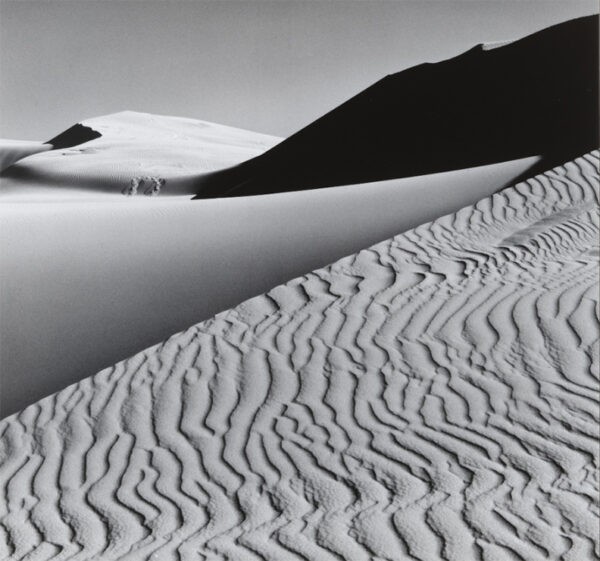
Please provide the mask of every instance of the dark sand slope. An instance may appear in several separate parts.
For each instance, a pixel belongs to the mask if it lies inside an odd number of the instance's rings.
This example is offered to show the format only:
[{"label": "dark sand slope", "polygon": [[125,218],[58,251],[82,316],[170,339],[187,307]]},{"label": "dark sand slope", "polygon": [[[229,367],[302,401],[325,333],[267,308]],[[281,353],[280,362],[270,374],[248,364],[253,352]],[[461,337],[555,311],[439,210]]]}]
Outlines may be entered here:
[{"label": "dark sand slope", "polygon": [[497,48],[487,50],[480,45],[455,58],[435,64],[423,64],[385,78],[259,157],[233,169],[204,178],[198,185],[198,198],[242,195],[306,189],[447,171],[537,155],[544,155],[545,170],[598,147],[598,16],[590,16],[563,23]]},{"label": "dark sand slope", "polygon": [[598,152],[594,152],[449,215],[276,288],[56,394],[0,422],[0,558],[17,560],[267,560],[580,561],[598,559],[598,345]]}]

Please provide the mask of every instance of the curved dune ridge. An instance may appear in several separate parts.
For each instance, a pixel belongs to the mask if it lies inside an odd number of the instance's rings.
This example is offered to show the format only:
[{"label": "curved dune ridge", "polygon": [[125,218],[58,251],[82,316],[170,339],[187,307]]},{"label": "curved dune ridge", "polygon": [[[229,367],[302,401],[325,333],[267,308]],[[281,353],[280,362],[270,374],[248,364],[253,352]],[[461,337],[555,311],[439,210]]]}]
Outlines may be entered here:
[{"label": "curved dune ridge", "polygon": [[598,155],[596,151],[469,206],[271,290],[31,406],[0,422],[0,531],[3,559],[314,560],[598,560],[598,329]]},{"label": "curved dune ridge", "polygon": [[0,172],[9,167],[18,161],[34,154],[46,151],[51,150],[52,146],[40,142],[4,139],[0,139]]}]

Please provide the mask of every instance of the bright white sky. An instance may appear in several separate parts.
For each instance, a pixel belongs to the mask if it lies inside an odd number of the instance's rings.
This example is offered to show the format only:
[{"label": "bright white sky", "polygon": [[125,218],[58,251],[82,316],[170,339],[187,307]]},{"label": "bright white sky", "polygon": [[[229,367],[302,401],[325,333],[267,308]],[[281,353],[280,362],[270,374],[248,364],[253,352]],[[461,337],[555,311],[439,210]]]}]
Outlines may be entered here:
[{"label": "bright white sky", "polygon": [[291,134],[383,76],[425,61],[436,61],[456,55],[477,43],[517,38],[553,24],[599,11],[597,0],[319,0],[0,0],[0,137],[46,140],[82,119],[126,109],[197,118],[284,136]]}]

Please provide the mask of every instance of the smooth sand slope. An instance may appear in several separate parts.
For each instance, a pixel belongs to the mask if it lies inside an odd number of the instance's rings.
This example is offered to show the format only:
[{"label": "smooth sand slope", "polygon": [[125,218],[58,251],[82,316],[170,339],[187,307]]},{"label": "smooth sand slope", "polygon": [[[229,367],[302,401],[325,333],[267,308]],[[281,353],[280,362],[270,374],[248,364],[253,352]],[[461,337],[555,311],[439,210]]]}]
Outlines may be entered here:
[{"label": "smooth sand slope", "polygon": [[386,77],[263,154],[239,166],[199,180],[197,192],[199,198],[248,195],[333,186],[448,171],[538,155],[544,156],[541,172],[599,147],[599,21],[596,15],[565,22],[493,49],[480,45],[457,57],[434,64],[425,63]]},{"label": "smooth sand slope", "polygon": [[598,155],[597,151],[467,207],[276,288],[29,407],[0,423],[0,541],[4,559],[299,560],[475,560],[580,561],[600,558],[598,530]]},{"label": "smooth sand slope", "polygon": [[[293,278],[417,225],[456,210],[494,192],[535,163],[535,158],[449,173],[409,179],[313,191],[234,199],[195,201],[168,196],[172,181],[169,164],[161,168],[160,148],[144,154],[144,165],[154,164],[154,172],[168,179],[159,197],[113,195],[92,189],[80,190],[76,181],[33,185],[24,180],[14,181],[8,194],[0,194],[0,414],[1,418],[170,336],[170,335]],[[52,178],[53,161],[62,175],[67,158],[49,157],[36,165]],[[104,159],[97,165],[90,154],[88,168],[81,164],[82,185],[106,163]],[[105,148],[117,164],[125,159],[116,146]],[[113,190],[128,181],[114,178]],[[70,188],[79,188],[76,197]],[[18,165],[34,167],[26,161]]]}]

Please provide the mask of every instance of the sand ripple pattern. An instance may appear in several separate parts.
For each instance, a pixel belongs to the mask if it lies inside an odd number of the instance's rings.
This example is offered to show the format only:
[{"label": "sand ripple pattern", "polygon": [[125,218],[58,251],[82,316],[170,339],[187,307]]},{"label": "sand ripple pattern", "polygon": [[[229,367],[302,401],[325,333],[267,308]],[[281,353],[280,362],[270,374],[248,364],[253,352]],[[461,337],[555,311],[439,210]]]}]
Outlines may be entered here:
[{"label": "sand ripple pattern", "polygon": [[270,291],[35,404],[0,422],[0,560],[312,560],[582,561],[600,558],[598,535],[598,152],[594,152],[443,218],[396,237]]}]

